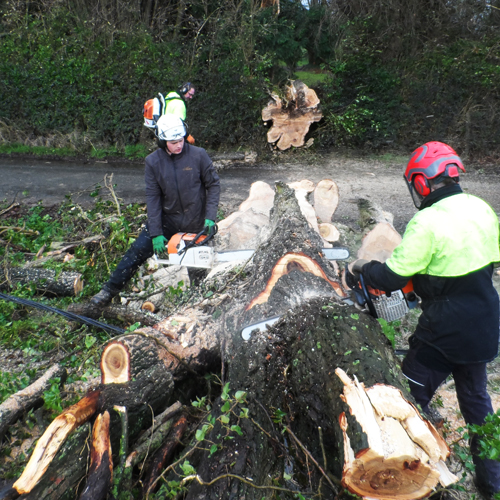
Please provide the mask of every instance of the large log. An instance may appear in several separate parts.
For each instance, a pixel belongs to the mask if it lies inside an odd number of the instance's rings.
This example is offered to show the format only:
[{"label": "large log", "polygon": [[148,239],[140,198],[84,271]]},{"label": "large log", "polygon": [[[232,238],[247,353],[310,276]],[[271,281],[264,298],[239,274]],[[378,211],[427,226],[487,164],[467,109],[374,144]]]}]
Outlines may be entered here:
[{"label": "large log", "polygon": [[433,425],[422,418],[414,406],[408,403],[399,389],[390,386],[379,384],[367,389],[357,379],[353,380],[341,369],[337,368],[336,373],[344,384],[342,399],[349,407],[349,413],[361,427],[361,433],[356,429],[354,433],[349,427],[347,413],[340,413],[339,420],[344,439],[344,464],[342,476],[342,482],[350,491],[364,497],[389,498],[394,497],[400,500],[413,500],[426,497],[436,485],[436,479],[445,487],[459,479],[451,474],[441,474],[446,468],[444,462],[451,452]]},{"label": "large log", "polygon": [[4,283],[18,283],[28,285],[33,283],[38,292],[59,296],[76,296],[82,291],[84,284],[81,273],[71,272],[62,272],[58,274],[55,270],[31,268],[10,268],[6,271],[0,268],[0,282]]}]

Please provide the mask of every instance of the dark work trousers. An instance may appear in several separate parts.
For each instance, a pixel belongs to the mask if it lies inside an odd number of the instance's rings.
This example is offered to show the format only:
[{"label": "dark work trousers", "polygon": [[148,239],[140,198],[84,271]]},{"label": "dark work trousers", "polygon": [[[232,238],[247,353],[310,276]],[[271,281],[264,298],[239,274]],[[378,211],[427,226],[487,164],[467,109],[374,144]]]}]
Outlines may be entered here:
[{"label": "dark work trousers", "polygon": [[[424,412],[429,410],[428,404],[441,383],[452,373],[454,379],[459,406],[466,423],[479,425],[483,424],[486,415],[493,412],[490,396],[487,391],[487,382],[486,363],[468,364],[454,364],[451,371],[446,372],[434,370],[422,364],[417,358],[418,348],[411,349],[403,361],[403,373],[409,381],[411,393]],[[477,435],[471,439],[470,447],[476,473],[476,482],[486,493],[493,494],[500,491],[500,462],[487,459],[481,459],[476,455],[477,449]]]},{"label": "dark work trousers", "polygon": [[[138,269],[146,260],[154,255],[152,240],[149,231],[148,225],[146,225],[137,238],[132,244],[123,257],[110,277],[108,281],[103,287],[114,295],[117,295],[134,275]],[[163,234],[168,241],[175,233],[182,231],[170,223],[168,219],[164,217],[162,222],[163,224]],[[202,229],[201,227],[198,232]]]}]

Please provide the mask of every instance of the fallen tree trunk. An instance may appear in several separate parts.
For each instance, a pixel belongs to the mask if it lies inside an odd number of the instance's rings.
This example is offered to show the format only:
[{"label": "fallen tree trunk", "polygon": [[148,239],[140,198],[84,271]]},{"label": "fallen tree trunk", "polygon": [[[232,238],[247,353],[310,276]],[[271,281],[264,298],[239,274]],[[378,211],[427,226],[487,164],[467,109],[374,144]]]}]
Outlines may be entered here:
[{"label": "fallen tree trunk", "polygon": [[[165,494],[175,496],[183,486],[186,499],[270,499],[278,493],[285,499],[301,494],[329,499],[341,498],[344,485],[370,498],[398,500],[422,497],[440,482],[447,484],[453,480],[443,460],[446,453],[443,447],[429,446],[429,432],[421,433],[422,425],[408,425],[408,415],[393,429],[404,430],[408,438],[389,440],[395,447],[403,443],[396,462],[390,461],[391,454],[383,447],[370,446],[373,433],[357,420],[345,392],[346,385],[335,373],[337,368],[370,387],[380,383],[395,388],[409,398],[397,360],[377,321],[350,305],[337,268],[322,257],[323,240],[304,218],[293,190],[278,182],[269,228],[269,238],[257,248],[252,263],[245,268],[245,274],[236,274],[223,283],[206,282],[208,288],[232,296],[232,301],[219,301],[217,315],[201,320],[194,307],[186,309],[156,325],[113,340],[104,350],[102,360],[103,385],[98,407],[100,412],[115,403],[130,408],[151,401],[157,402],[156,412],[168,402],[171,392],[162,397],[154,382],[166,371],[186,398],[199,393],[200,381],[205,374],[220,368],[221,395],[206,402],[209,413],[199,425],[194,438],[175,465],[163,463],[169,470],[164,479]],[[373,455],[380,467],[366,484],[356,470]],[[415,490],[410,493],[406,481],[396,482],[393,477],[417,477]],[[404,496],[398,496],[395,484],[404,484]],[[407,411],[408,403],[401,399],[396,408]],[[130,427],[131,449],[137,433]],[[241,333],[249,327],[252,333],[245,339]],[[382,418],[396,420],[394,411]],[[267,320],[275,323],[266,329]],[[146,417],[140,423],[145,429]]]},{"label": "fallen tree trunk", "polygon": [[[199,427],[201,442],[194,444],[184,452],[196,472],[183,481],[189,487],[186,499],[244,498],[249,499],[272,498],[276,493],[293,495],[298,492],[328,499],[337,498],[341,491],[345,460],[344,431],[360,453],[363,448],[362,442],[368,443],[362,426],[356,422],[344,400],[344,385],[335,373],[337,367],[368,385],[387,384],[407,394],[397,360],[377,321],[344,302],[345,293],[334,270],[321,257],[321,240],[305,221],[291,192],[278,183],[273,212],[271,236],[256,252],[249,285],[240,301],[229,304],[224,314],[226,335],[224,376],[222,382],[227,389],[214,404],[210,415]],[[417,498],[423,497],[437,485],[440,477],[446,485],[450,477],[440,455],[439,466],[428,466],[429,473],[414,492]],[[267,329],[256,328],[247,342],[241,336],[242,326],[275,317],[281,318]],[[412,475],[417,466],[414,459],[399,461],[398,473]],[[379,486],[381,492],[369,491],[372,499],[399,499],[396,493],[387,496],[387,490]],[[166,480],[178,480],[183,472],[178,467]],[[386,479],[383,473],[376,477],[382,484]],[[283,430],[293,438],[284,438]]]},{"label": "fallen tree trunk", "polygon": [[26,285],[34,284],[38,292],[59,296],[77,296],[83,289],[84,284],[81,273],[69,272],[62,272],[58,274],[55,270],[31,268],[10,268],[6,271],[0,268],[0,282],[7,283],[18,283]]},{"label": "fallen tree trunk", "polygon": [[21,415],[42,402],[43,393],[49,389],[53,378],[59,377],[63,381],[66,377],[66,369],[60,365],[56,364],[46,371],[43,376],[38,379],[33,383],[24,389],[12,395],[0,405],[0,439],[2,438],[9,426],[17,420]]}]

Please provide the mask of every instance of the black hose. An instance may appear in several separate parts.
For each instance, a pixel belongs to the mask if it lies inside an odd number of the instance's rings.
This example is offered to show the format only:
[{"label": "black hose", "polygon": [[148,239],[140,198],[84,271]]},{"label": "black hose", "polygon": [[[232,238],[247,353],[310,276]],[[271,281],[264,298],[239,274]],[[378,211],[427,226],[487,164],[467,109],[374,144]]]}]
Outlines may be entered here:
[{"label": "black hose", "polygon": [[60,315],[70,320],[76,321],[83,324],[100,328],[111,333],[119,334],[123,334],[126,330],[116,326],[110,325],[82,316],[38,303],[37,302],[12,296],[6,294],[0,293],[0,299],[13,302],[18,304],[35,308]]}]

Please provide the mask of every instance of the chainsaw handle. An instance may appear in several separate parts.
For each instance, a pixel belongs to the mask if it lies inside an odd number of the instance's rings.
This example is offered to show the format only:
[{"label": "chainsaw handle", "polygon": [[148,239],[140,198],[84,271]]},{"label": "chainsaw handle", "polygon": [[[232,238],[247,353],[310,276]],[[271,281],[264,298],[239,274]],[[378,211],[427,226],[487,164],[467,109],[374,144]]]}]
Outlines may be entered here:
[{"label": "chainsaw handle", "polygon": [[359,277],[359,281],[363,295],[364,297],[370,313],[374,318],[378,318],[378,316],[375,308],[369,293],[362,274],[360,274]]},{"label": "chainsaw handle", "polygon": [[[205,228],[197,234],[196,235],[193,239],[193,240],[186,244],[185,247],[178,251],[178,255],[182,255],[184,253],[190,248],[197,246],[197,241],[201,236],[205,234]],[[209,240],[209,238],[206,238],[202,241],[205,242]]]},{"label": "chainsaw handle", "polygon": [[217,224],[213,224],[215,225],[211,227],[215,230],[213,232],[209,231],[208,236],[198,243],[198,239],[205,234],[207,234],[207,229],[205,226],[193,239],[193,240],[186,244],[184,248],[181,249],[178,253],[178,255],[182,255],[184,253],[189,249],[196,246],[200,246],[205,244],[212,239],[218,233],[218,228]]}]

